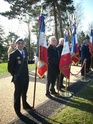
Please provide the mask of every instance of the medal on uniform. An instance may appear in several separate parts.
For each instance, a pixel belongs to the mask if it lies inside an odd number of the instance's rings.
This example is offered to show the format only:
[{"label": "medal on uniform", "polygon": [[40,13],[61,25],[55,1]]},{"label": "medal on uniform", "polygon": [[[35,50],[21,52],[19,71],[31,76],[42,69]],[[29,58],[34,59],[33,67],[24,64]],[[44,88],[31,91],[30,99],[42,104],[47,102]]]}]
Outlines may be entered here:
[{"label": "medal on uniform", "polygon": [[18,64],[21,64],[21,62],[22,61],[18,60]]},{"label": "medal on uniform", "polygon": [[19,55],[17,58],[18,59],[20,59]]},{"label": "medal on uniform", "polygon": [[18,63],[19,64],[21,64],[21,61],[19,56],[17,57]]}]

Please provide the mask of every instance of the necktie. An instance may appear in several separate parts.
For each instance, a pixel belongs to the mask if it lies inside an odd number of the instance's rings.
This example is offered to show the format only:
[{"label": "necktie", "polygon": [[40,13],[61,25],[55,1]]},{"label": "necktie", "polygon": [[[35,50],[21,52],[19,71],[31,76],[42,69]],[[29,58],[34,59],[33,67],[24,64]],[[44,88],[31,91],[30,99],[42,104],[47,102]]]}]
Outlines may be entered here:
[{"label": "necktie", "polygon": [[22,53],[23,58],[25,58],[25,52],[23,50]]}]

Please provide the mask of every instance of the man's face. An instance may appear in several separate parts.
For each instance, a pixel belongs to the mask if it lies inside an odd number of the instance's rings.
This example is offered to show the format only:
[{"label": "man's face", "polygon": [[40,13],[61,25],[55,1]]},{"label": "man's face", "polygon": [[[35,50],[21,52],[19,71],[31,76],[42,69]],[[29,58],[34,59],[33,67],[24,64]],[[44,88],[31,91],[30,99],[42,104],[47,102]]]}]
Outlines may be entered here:
[{"label": "man's face", "polygon": [[24,42],[20,41],[19,40],[16,44],[16,46],[19,50],[23,50],[24,46]]},{"label": "man's face", "polygon": [[57,45],[57,41],[56,38],[52,38],[52,45],[55,46]]},{"label": "man's face", "polygon": [[61,41],[61,45],[64,46],[64,41]]}]

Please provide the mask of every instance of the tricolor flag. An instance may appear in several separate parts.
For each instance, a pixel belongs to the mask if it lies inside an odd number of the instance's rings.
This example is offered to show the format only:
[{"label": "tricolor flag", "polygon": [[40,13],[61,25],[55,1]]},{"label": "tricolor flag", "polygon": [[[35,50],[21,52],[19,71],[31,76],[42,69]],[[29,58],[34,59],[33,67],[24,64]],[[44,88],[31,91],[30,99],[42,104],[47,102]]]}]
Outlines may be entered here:
[{"label": "tricolor flag", "polygon": [[72,47],[71,51],[72,59],[72,63],[77,64],[79,61],[80,60],[79,49],[77,37],[76,27],[76,23],[74,21],[74,24],[72,26]]},{"label": "tricolor flag", "polygon": [[93,29],[91,29],[90,40],[93,46]]},{"label": "tricolor flag", "polygon": [[90,53],[93,55],[93,29],[91,29],[90,37],[89,48]]},{"label": "tricolor flag", "polygon": [[68,80],[70,77],[70,70],[71,58],[69,46],[68,39],[68,37],[69,33],[67,28],[64,33],[65,38],[64,36],[65,39],[63,49],[61,55],[59,66],[60,70],[65,76]]},{"label": "tricolor flag", "polygon": [[45,31],[45,25],[44,18],[45,20],[45,15],[42,14],[39,18],[38,23],[39,28],[38,35],[38,45],[37,54],[38,58],[37,69],[37,74],[42,78],[47,70],[47,45]]}]

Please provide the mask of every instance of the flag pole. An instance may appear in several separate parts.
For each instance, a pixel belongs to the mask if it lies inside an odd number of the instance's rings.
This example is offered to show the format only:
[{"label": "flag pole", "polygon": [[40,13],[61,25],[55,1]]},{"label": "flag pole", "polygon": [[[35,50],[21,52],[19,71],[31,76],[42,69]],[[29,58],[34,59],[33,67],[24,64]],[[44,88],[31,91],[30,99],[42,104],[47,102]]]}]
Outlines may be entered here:
[{"label": "flag pole", "polygon": [[33,101],[33,109],[35,105],[35,99],[36,89],[36,85],[37,73],[37,63],[35,66],[35,79],[34,88]]},{"label": "flag pole", "polygon": [[[35,79],[34,88],[33,101],[33,109],[35,105],[35,101],[36,89],[36,85],[37,73],[37,62],[35,65]],[[37,42],[37,49],[39,53],[39,38],[36,39],[38,39]],[[43,11],[43,6],[41,5],[40,15],[42,15]]]}]

